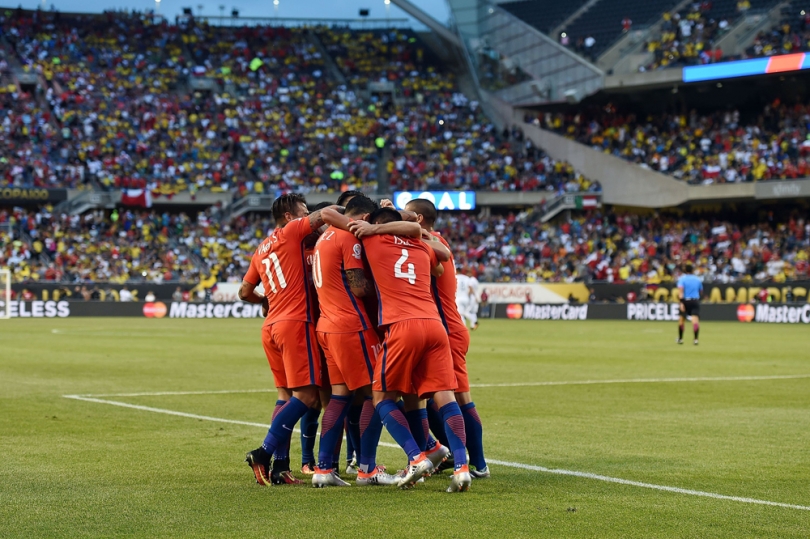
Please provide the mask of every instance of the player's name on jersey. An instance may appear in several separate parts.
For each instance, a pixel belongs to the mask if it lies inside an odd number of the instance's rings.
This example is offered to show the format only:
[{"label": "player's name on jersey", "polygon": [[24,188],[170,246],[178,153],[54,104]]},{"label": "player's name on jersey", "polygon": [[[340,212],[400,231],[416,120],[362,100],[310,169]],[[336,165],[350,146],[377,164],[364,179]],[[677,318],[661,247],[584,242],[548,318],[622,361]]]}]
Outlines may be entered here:
[{"label": "player's name on jersey", "polygon": [[666,304],[668,303],[627,303],[627,320],[650,320],[667,321],[678,320],[679,316],[679,305],[676,303]]},{"label": "player's name on jersey", "polygon": [[212,303],[198,304],[186,302],[172,302],[169,309],[169,318],[252,318],[261,317],[261,305],[240,302],[228,303]]},{"label": "player's name on jersey", "polygon": [[799,323],[810,324],[810,304],[798,306],[789,306],[787,305],[775,306],[768,304],[758,304],[756,307],[755,321],[762,323],[784,323],[797,324]]}]

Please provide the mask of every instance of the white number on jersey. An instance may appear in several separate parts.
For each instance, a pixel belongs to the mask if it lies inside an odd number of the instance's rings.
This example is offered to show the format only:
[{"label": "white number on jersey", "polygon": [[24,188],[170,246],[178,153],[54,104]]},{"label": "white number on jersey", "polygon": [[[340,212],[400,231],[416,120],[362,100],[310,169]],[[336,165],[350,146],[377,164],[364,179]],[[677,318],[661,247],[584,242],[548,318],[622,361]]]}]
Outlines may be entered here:
[{"label": "white number on jersey", "polygon": [[408,250],[403,248],[401,251],[402,255],[395,264],[394,269],[394,274],[395,278],[404,279],[408,281],[411,285],[415,285],[416,279],[415,269],[412,263],[407,263],[407,272],[403,272],[402,268],[409,256]]},{"label": "white number on jersey", "polygon": [[322,280],[322,273],[320,259],[319,251],[316,250],[313,257],[312,266],[312,271],[313,279],[314,283],[317,288],[321,288],[323,283]]},{"label": "white number on jersey", "polygon": [[279,286],[283,289],[287,288],[287,283],[282,271],[277,253],[270,253],[269,257],[262,260],[262,263],[265,267],[265,272],[272,292],[277,293],[277,288],[274,282],[273,275],[271,271],[271,265],[270,260],[273,260],[273,269],[278,280]]}]

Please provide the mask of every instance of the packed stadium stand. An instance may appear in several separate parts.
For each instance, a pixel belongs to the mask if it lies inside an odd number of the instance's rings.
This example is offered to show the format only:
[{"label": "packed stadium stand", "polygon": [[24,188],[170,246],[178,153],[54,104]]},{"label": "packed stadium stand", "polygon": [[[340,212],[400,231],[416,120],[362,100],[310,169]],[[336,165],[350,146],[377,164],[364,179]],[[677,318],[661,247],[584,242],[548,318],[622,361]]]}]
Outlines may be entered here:
[{"label": "packed stadium stand", "polygon": [[810,151],[810,133],[806,124],[807,108],[800,105],[790,106],[776,100],[764,108],[746,116],[734,109],[719,111],[709,115],[701,115],[694,111],[686,114],[668,114],[648,115],[625,112],[609,107],[576,114],[545,114],[538,118],[545,126],[591,147],[691,183],[727,183],[802,178],[810,175],[807,156]]},{"label": "packed stadium stand", "polygon": [[[64,15],[17,11],[2,20],[4,57],[0,98],[0,187],[63,187],[111,192],[145,188],[168,205],[176,194],[218,193],[236,198],[292,192],[336,196],[347,188],[387,194],[395,190],[471,190],[487,193],[545,193],[558,200],[570,194],[601,193],[602,184],[540,148],[515,125],[496,126],[476,97],[461,92],[457,74],[447,69],[413,30],[372,30],[325,27],[215,26],[187,18],[171,23],[144,14]],[[457,263],[483,280],[526,282],[669,282],[683,260],[695,261],[705,279],[718,282],[807,279],[810,224],[796,207],[764,220],[762,211],[744,218],[635,214],[611,209],[576,211],[549,223],[540,218],[546,209],[544,202],[518,204],[472,213],[442,213],[438,227],[457,251]],[[0,205],[0,266],[11,266],[15,282],[49,281],[76,284],[92,282],[240,282],[255,247],[273,226],[268,212],[249,212],[234,219],[220,207],[140,209],[108,208],[75,215],[44,204],[22,206]],[[632,107],[578,105],[575,111],[531,111],[525,119],[580,143],[693,184],[735,183],[810,177],[806,155],[810,150],[807,107],[774,100],[765,108],[650,115]],[[622,32],[621,18],[628,16],[640,23],[661,16],[673,2],[598,2],[569,28],[572,35],[593,35],[598,51]],[[705,2],[684,7],[665,27],[678,34],[659,50],[683,41],[685,28],[697,53],[719,27],[717,17],[734,18],[736,3]],[[585,3],[550,6],[543,2],[515,2],[502,6],[515,14],[546,5],[544,24],[556,24]],[[41,81],[37,90],[15,84],[11,64]],[[679,49],[676,62],[704,61]]]},{"label": "packed stadium stand", "polygon": [[[802,214],[785,215],[759,224],[696,217],[685,219],[673,216],[643,216],[610,212],[591,212],[553,223],[540,223],[535,212],[529,211],[480,218],[474,214],[443,213],[436,227],[453,246],[459,268],[488,282],[632,282],[654,284],[671,282],[679,264],[692,260],[706,282],[749,282],[767,280],[782,282],[810,277],[810,221]],[[124,211],[110,215],[98,213],[70,217],[54,215],[47,207],[34,211],[0,211],[0,231],[22,232],[23,240],[11,241],[7,232],[0,236],[0,265],[10,264],[17,282],[51,281],[68,283],[164,281],[195,282],[213,275],[221,282],[240,282],[248,267],[252,254],[274,225],[268,215],[253,214],[231,222],[220,222],[215,212],[200,212],[194,219],[182,213]]]},{"label": "packed stadium stand", "polygon": [[[570,179],[582,183],[567,165],[546,159],[535,167],[525,161],[526,149],[516,151],[519,167],[507,156],[508,144],[472,102],[458,92],[452,76],[433,63],[413,31],[394,30],[372,32],[321,27],[315,30],[266,27],[215,27],[189,20],[177,26],[142,15],[108,13],[104,17],[59,16],[17,12],[5,21],[6,32],[23,66],[44,76],[47,88],[44,98],[23,100],[5,91],[2,98],[15,106],[3,107],[5,134],[11,139],[9,162],[0,164],[5,184],[74,187],[83,182],[105,189],[147,188],[159,197],[189,191],[233,192],[238,196],[286,191],[337,191],[348,188],[376,189],[378,178],[376,137],[384,137],[393,150],[387,165],[391,186],[414,188],[436,185],[473,189],[514,190],[563,189]],[[316,38],[321,41],[348,81],[348,86],[328,75]],[[191,91],[188,78],[214,78],[219,90],[212,92]],[[370,81],[393,83],[395,92],[362,97]],[[15,144],[34,145],[22,158]],[[538,167],[539,181],[522,176]],[[545,169],[556,171],[551,181],[546,181]]]}]

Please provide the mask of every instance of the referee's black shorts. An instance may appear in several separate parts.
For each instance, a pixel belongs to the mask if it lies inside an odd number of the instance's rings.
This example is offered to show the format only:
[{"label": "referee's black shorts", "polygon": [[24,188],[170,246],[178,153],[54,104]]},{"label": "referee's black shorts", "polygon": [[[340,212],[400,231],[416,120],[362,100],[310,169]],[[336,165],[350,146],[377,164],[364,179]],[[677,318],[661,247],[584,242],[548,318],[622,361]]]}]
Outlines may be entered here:
[{"label": "referee's black shorts", "polygon": [[700,316],[700,304],[699,300],[683,300],[684,308],[684,312],[680,314],[685,317],[694,316]]}]

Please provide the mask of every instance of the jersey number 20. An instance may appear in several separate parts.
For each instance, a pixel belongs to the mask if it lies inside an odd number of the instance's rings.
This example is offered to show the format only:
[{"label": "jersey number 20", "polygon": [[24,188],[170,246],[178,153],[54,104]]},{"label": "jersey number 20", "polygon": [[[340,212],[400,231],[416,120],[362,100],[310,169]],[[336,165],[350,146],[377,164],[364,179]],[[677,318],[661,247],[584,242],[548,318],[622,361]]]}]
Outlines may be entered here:
[{"label": "jersey number 20", "polygon": [[398,260],[394,266],[394,277],[407,280],[412,285],[414,285],[416,281],[416,277],[414,265],[411,263],[407,263],[407,272],[403,272],[403,266],[408,259],[409,254],[407,249],[401,249],[402,255]]},{"label": "jersey number 20", "polygon": [[265,272],[271,289],[273,293],[277,293],[277,287],[276,287],[271,269],[271,259],[273,262],[273,270],[278,280],[279,286],[283,289],[287,287],[287,283],[282,271],[279,259],[276,253],[270,253],[269,257],[262,260],[262,263],[265,267]]}]

